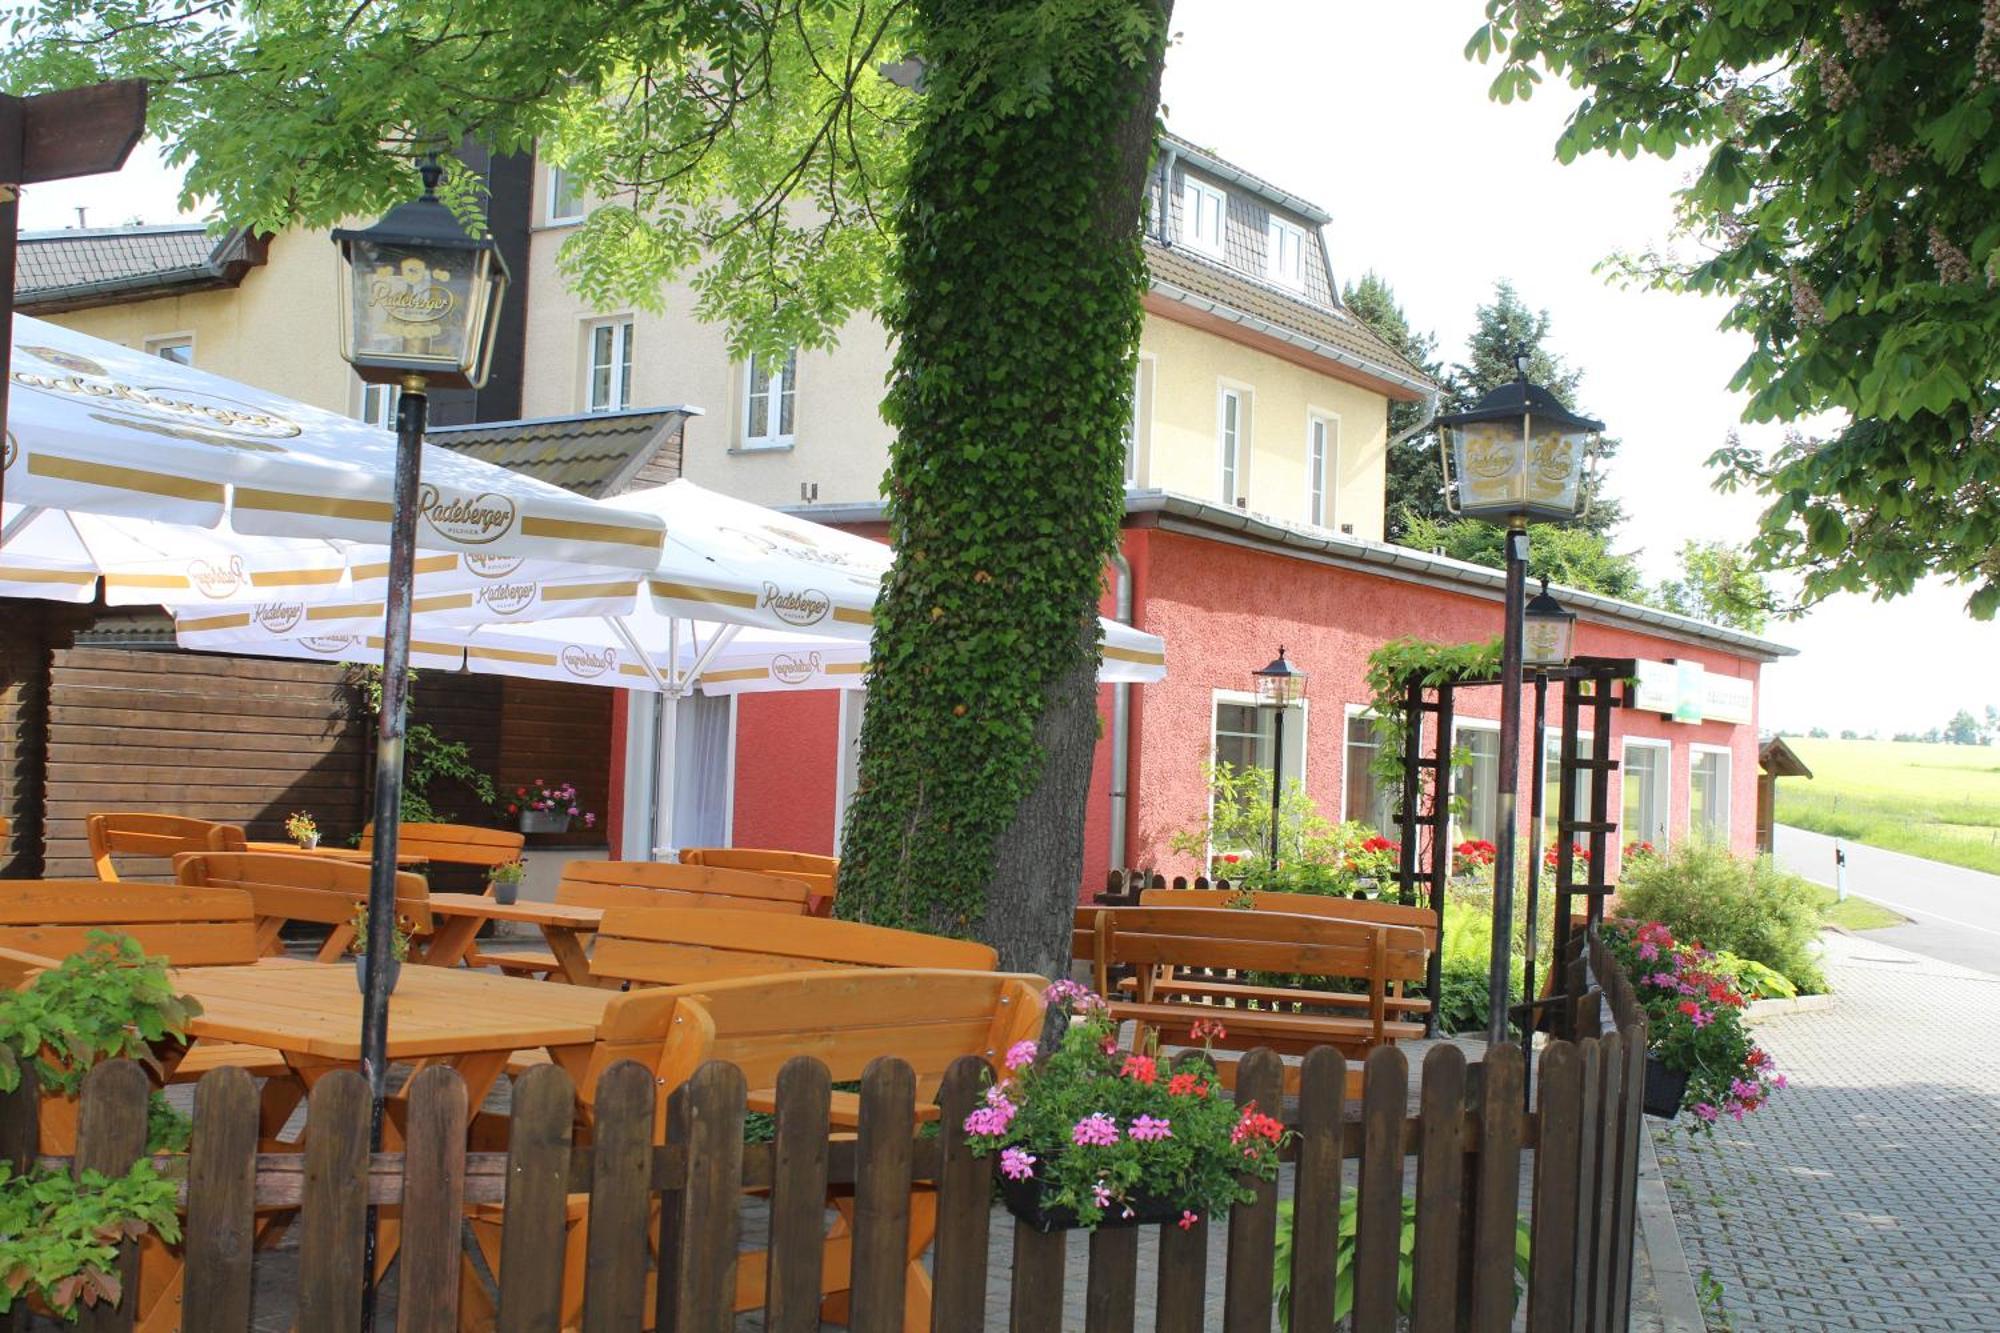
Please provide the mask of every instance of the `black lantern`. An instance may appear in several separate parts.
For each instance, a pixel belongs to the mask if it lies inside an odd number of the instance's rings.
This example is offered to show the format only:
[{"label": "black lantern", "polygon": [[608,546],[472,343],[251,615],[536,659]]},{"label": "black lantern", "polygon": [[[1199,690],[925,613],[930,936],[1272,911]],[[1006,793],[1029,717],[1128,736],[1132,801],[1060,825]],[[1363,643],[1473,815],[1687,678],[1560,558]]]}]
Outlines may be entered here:
[{"label": "black lantern", "polygon": [[1533,670],[1559,670],[1569,664],[1573,654],[1573,639],[1576,616],[1567,610],[1549,592],[1547,579],[1542,579],[1540,592],[1527,602],[1524,613],[1523,649],[1523,666]]},{"label": "black lantern", "polygon": [[1289,661],[1281,644],[1277,658],[1266,666],[1252,673],[1259,707],[1271,709],[1273,714],[1273,741],[1269,846],[1270,867],[1275,869],[1279,861],[1284,729],[1285,710],[1305,697],[1307,673],[1296,668]]},{"label": "black lantern", "polygon": [[371,228],[332,231],[344,268],[340,284],[341,354],[365,383],[405,384],[412,375],[441,388],[478,388],[488,374],[501,301],[510,275],[491,237],[470,237],[435,191],[443,172],[433,159],[421,165],[423,196],[395,207]]},{"label": "black lantern", "polygon": [[1550,392],[1526,379],[1527,352],[1516,353],[1517,379],[1485,393],[1471,409],[1438,418],[1447,505],[1455,514],[1518,527],[1531,520],[1563,521],[1577,517],[1585,504],[1585,472],[1593,438],[1604,429],[1601,422],[1570,412]]}]

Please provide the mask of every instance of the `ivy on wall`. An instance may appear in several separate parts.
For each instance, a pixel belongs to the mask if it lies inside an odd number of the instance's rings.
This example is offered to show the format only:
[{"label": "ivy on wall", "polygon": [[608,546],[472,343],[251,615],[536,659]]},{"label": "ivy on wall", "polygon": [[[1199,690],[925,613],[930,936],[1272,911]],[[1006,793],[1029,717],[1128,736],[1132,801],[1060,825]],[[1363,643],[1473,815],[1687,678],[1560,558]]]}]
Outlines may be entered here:
[{"label": "ivy on wall", "polygon": [[963,935],[980,931],[999,845],[1044,773],[1045,747],[1037,725],[1080,700],[1095,723],[1096,607],[1122,522],[1123,449],[1146,278],[1138,218],[1168,7],[1156,0],[923,0],[916,6],[926,80],[906,199],[897,220],[899,295],[885,315],[899,342],[885,416],[896,431],[885,490],[896,563],[876,606],[873,666],[857,792],[846,819],[838,910],[850,918]]}]

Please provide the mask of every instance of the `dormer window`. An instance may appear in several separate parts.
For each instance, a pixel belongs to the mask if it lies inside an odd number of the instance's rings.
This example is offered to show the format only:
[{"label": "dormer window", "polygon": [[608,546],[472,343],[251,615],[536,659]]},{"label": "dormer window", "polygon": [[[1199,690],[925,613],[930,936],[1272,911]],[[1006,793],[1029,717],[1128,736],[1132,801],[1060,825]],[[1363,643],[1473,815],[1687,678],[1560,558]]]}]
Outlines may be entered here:
[{"label": "dormer window", "polygon": [[1298,289],[1304,289],[1304,257],[1306,234],[1302,228],[1274,216],[1269,219],[1267,238],[1267,276],[1280,283]]},{"label": "dormer window", "polygon": [[1184,244],[1219,258],[1224,255],[1224,231],[1227,211],[1226,196],[1222,190],[1190,177],[1184,177],[1183,194],[1182,239]]}]

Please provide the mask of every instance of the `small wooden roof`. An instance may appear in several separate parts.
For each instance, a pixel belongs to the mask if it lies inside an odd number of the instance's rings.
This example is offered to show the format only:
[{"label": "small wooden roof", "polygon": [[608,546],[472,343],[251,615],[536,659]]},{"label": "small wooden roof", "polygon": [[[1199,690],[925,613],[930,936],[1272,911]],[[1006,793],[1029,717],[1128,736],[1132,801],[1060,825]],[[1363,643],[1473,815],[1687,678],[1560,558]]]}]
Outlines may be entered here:
[{"label": "small wooden roof", "polygon": [[1774,736],[1761,744],[1759,752],[1760,769],[1766,774],[1775,777],[1802,777],[1810,779],[1813,775],[1810,769],[1785,742],[1782,738]]}]

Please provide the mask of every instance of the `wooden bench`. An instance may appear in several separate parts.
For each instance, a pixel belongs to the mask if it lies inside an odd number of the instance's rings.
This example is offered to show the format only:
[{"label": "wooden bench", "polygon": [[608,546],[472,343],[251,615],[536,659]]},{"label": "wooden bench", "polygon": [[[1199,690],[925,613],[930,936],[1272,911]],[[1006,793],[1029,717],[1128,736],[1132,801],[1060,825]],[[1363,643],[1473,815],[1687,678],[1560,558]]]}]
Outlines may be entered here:
[{"label": "wooden bench", "polygon": [[[1411,981],[1423,977],[1427,953],[1421,933],[1414,928],[1312,916],[1225,909],[1140,906],[1080,909],[1073,945],[1076,956],[1091,959],[1095,985],[1118,1019],[1157,1033],[1166,1047],[1200,1044],[1189,1032],[1196,1020],[1216,1019],[1227,1032],[1214,1045],[1237,1052],[1265,1045],[1282,1055],[1303,1055],[1319,1045],[1333,1046],[1357,1060],[1378,1046],[1424,1035],[1422,1023],[1391,1019],[1387,1002],[1390,980]],[[1196,994],[1161,994],[1157,984],[1185,967],[1344,978],[1354,985],[1353,992],[1338,992],[1339,1006],[1322,1009],[1317,1003],[1295,1011],[1302,992],[1242,982],[1227,1002]],[[1129,998],[1110,986],[1110,970],[1121,965],[1135,968],[1136,984]]]},{"label": "wooden bench", "polygon": [[815,897],[810,914],[823,917],[830,916],[840,860],[830,856],[772,849],[710,847],[681,849],[679,856],[681,863],[772,874],[802,881],[808,885]]},{"label": "wooden bench", "polygon": [[[1427,952],[1437,948],[1438,917],[1426,907],[1384,901],[1312,894],[1216,889],[1154,889],[1141,892],[1140,906],[1220,908],[1319,916],[1414,928],[1422,933]],[[1224,980],[1183,973],[1155,980],[1155,993],[1162,996],[1206,995],[1221,999],[1247,998],[1246,989]],[[1391,978],[1385,1004],[1392,1013],[1429,1013],[1433,1005],[1427,998],[1404,996],[1402,977]],[[1366,1003],[1367,996],[1343,992],[1301,991],[1294,998],[1301,1003],[1343,1005]]]},{"label": "wooden bench", "polygon": [[[403,822],[398,825],[398,858],[420,857],[428,863],[471,867],[486,870],[519,860],[525,843],[524,835],[516,831],[455,824]],[[373,855],[373,826],[371,822],[364,826],[359,846],[361,853]]]},{"label": "wooden bench", "polygon": [[[601,908],[717,908],[768,915],[803,916],[813,895],[805,883],[768,874],[670,862],[574,860],[566,863],[556,889],[556,902],[566,906]],[[511,950],[502,952],[475,952],[470,961],[477,966],[491,965],[511,973],[551,976],[560,972],[560,961],[548,950]]]},{"label": "wooden bench", "polygon": [[[90,933],[101,931],[131,937],[146,954],[162,957],[176,968],[256,963],[260,956],[252,902],[246,893],[223,888],[111,883],[95,880],[52,880],[0,880],[0,981],[15,989],[31,980],[34,973],[88,947]],[[287,1066],[277,1051],[244,1043],[202,1041],[187,1049],[168,1081],[190,1083],[212,1068],[238,1064],[263,1077],[287,1073]]]},{"label": "wooden bench", "polygon": [[[331,928],[315,959],[322,963],[337,962],[353,940],[353,913],[368,903],[372,866],[307,855],[258,852],[187,852],[175,858],[176,877],[182,885],[234,889],[248,894],[255,913],[258,954],[279,955],[285,950],[280,931],[289,920],[321,924]],[[431,934],[433,926],[426,879],[419,874],[398,871],[395,878],[396,911],[405,931],[418,937]]]},{"label": "wooden bench", "polygon": [[[953,1061],[969,1054],[996,1066],[1010,1045],[1041,1033],[1044,977],[918,968],[809,972],[631,992],[619,999],[666,1006],[668,1033],[656,1071],[655,1144],[665,1142],[667,1097],[708,1060],[737,1064],[753,1096],[769,1104],[782,1065],[802,1054],[822,1061],[835,1082],[856,1080],[878,1056],[905,1059],[915,1072],[919,1105],[931,1100]],[[930,1278],[920,1259],[936,1230],[936,1193],[920,1186],[911,1199],[904,1329],[909,1333],[929,1330]],[[826,1238],[820,1281],[823,1295],[837,1304],[849,1287],[852,1255],[851,1200],[834,1202],[843,1216]],[[573,1196],[561,1308],[561,1327],[575,1327],[581,1315],[586,1196]],[[736,1310],[761,1309],[769,1260],[765,1252],[746,1252],[738,1258]],[[491,1206],[475,1211],[472,1230],[489,1266],[497,1273],[501,1254],[501,1211]],[[598,1062],[594,1055],[583,1081],[593,1085]],[[645,1309],[655,1308],[649,1291]]]},{"label": "wooden bench", "polygon": [[112,860],[113,853],[170,860],[179,853],[212,850],[244,850],[245,834],[240,826],[168,814],[136,812],[93,813],[86,818],[87,844],[98,879],[117,882],[120,878]]}]

